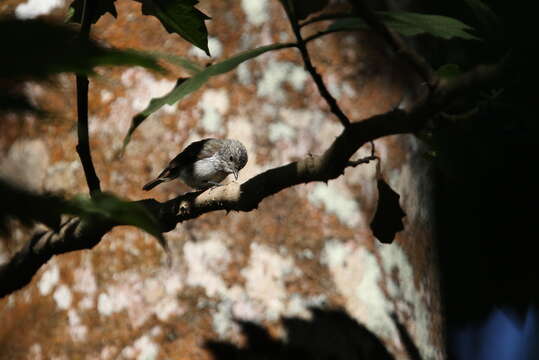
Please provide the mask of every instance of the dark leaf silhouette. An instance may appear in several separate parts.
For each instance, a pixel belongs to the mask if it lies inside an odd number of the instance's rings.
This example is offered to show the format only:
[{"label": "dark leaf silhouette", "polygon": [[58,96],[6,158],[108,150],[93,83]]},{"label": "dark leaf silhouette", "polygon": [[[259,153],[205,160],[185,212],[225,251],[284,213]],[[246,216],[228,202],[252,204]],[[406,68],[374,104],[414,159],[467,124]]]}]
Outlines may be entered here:
[{"label": "dark leaf silhouette", "polygon": [[40,20],[20,20],[8,18],[0,20],[0,34],[10,34],[2,37],[2,54],[0,58],[0,78],[16,79],[37,78],[45,78],[51,75],[63,72],[75,72],[79,74],[93,74],[95,66],[122,65],[137,65],[156,70],[163,71],[154,56],[131,50],[121,50],[104,47],[93,41],[84,44],[78,40],[78,32],[68,25],[53,23]]},{"label": "dark leaf silhouette", "polygon": [[161,232],[160,224],[151,213],[138,203],[132,202],[119,198],[112,194],[108,193],[100,193],[91,197],[82,196],[78,196],[72,199],[67,203],[66,212],[77,215],[83,218],[85,217],[100,216],[118,224],[135,226],[155,237],[166,251],[168,251],[166,240]]},{"label": "dark leaf silhouette", "polygon": [[389,360],[393,358],[379,339],[372,333],[342,310],[333,310],[311,309],[312,319],[308,320],[297,318],[283,318],[283,326],[287,335],[285,340],[273,338],[265,328],[252,322],[238,322],[246,339],[246,345],[241,347],[225,342],[210,341],[204,344],[216,360],[234,359],[239,360],[245,359],[288,360],[296,359],[339,360],[357,359],[382,360]]},{"label": "dark leaf silhouette", "polygon": [[324,9],[328,5],[329,1],[327,0],[294,0],[292,1],[294,8],[295,14],[298,20],[302,20],[305,19],[312,14],[320,11]]},{"label": "dark leaf silhouette", "polygon": [[65,202],[60,197],[49,195],[38,194],[15,185],[0,179],[0,231],[4,233],[8,233],[7,222],[8,218],[16,218],[26,225],[30,225],[36,222],[44,224],[53,229],[58,229],[60,225],[60,217],[65,207]]},{"label": "dark leaf silhouette", "polygon": [[45,112],[36,107],[28,97],[20,91],[10,89],[9,91],[0,88],[0,115],[7,112],[18,113],[32,113],[36,115],[44,116]]},{"label": "dark leaf silhouette", "polygon": [[[389,12],[377,12],[381,19],[388,27],[404,36],[413,36],[425,34],[444,39],[460,38],[466,40],[482,40],[471,33],[474,29],[471,27],[456,19],[445,16],[396,11]],[[334,31],[343,30],[368,29],[367,24],[360,18],[345,18],[337,20],[330,25],[327,30]]]},{"label": "dark leaf silhouette", "polygon": [[[114,2],[117,0],[95,0],[95,8],[93,12],[90,16],[91,23],[94,24],[98,21],[100,17],[106,14],[108,11],[112,16],[117,17],[117,14]],[[83,5],[85,0],[76,0],[71,3],[68,16],[67,21],[78,23],[82,22]]]},{"label": "dark leaf silhouette", "polygon": [[384,180],[379,179],[377,183],[379,195],[377,209],[370,226],[373,233],[376,238],[383,243],[391,243],[394,239],[396,233],[404,229],[402,218],[406,215],[399,205],[399,201],[400,195],[393,190]]},{"label": "dark leaf silhouette", "polygon": [[210,56],[208,45],[208,35],[205,21],[211,18],[194,7],[198,2],[198,0],[136,0],[142,3],[142,14],[155,16],[162,24],[169,33],[176,33],[194,45],[206,52],[207,55]]},{"label": "dark leaf silhouette", "polygon": [[15,218],[26,224],[31,224],[36,222],[44,224],[55,230],[59,228],[61,214],[68,214],[75,215],[82,218],[101,217],[118,224],[135,226],[157,238],[164,249],[168,251],[166,240],[161,232],[161,228],[158,222],[145,207],[138,203],[126,201],[108,193],[101,193],[92,197],[78,196],[68,200],[54,194],[40,194],[23,188],[19,186],[0,179],[0,226],[0,230],[7,231],[6,220],[10,218]]}]

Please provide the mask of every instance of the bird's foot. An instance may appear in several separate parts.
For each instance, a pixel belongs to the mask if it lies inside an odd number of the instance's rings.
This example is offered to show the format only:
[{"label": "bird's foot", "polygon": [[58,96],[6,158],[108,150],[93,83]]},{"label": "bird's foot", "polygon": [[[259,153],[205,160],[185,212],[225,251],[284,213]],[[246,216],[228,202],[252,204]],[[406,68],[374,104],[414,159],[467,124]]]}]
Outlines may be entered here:
[{"label": "bird's foot", "polygon": [[217,187],[222,186],[224,185],[216,182],[213,182],[209,181],[208,184],[212,186],[209,188],[213,188]]},{"label": "bird's foot", "polygon": [[218,187],[222,186],[224,185],[216,182],[209,181],[204,185],[207,185],[203,188],[204,192],[205,190],[209,190],[210,192],[214,189]]}]

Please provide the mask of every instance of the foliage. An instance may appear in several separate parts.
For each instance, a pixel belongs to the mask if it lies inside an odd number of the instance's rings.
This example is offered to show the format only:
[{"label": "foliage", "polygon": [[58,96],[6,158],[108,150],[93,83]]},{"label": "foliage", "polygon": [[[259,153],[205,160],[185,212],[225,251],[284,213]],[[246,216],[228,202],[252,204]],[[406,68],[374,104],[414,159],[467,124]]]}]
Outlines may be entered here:
[{"label": "foliage", "polygon": [[[296,46],[296,43],[282,44],[277,43],[246,51],[217,64],[212,65],[188,79],[181,79],[173,89],[164,96],[152,99],[146,108],[134,117],[124,141],[124,151],[133,133],[143,121],[166,104],[172,105],[191,93],[197,90],[212,77],[225,73],[232,70],[241,63],[270,51]],[[455,19],[443,16],[422,14],[406,12],[380,12],[382,19],[389,27],[406,36],[412,36],[426,34],[444,39],[457,38],[468,40],[480,40],[475,36],[469,33],[473,28]],[[305,18],[315,12],[322,10],[326,5],[326,1],[318,1],[311,3],[297,0],[293,1],[280,0],[287,11],[300,11],[298,17]],[[351,17],[337,20],[330,25],[322,35],[334,32],[347,31],[367,28],[366,24],[359,18]]]},{"label": "foliage", "polygon": [[[207,38],[207,30],[204,22],[210,18],[199,10],[194,7],[198,2],[198,0],[134,0],[142,4],[142,14],[155,16],[162,24],[169,33],[176,33],[185,39],[206,52],[210,56],[209,52]],[[117,0],[97,0],[95,5],[94,11],[89,15],[92,23],[96,23],[100,17],[108,13],[116,18],[117,14],[114,3]],[[85,0],[75,0],[71,5],[68,20],[78,23],[82,23],[83,7]]]},{"label": "foliage", "polygon": [[162,243],[166,242],[160,230],[160,226],[158,222],[142,205],[121,199],[110,193],[100,193],[90,197],[80,195],[75,197],[66,203],[65,212],[84,218],[84,217],[101,216],[114,223],[122,225],[131,225],[141,229],[158,239]]},{"label": "foliage", "polygon": [[33,104],[28,98],[23,95],[18,93],[12,89],[4,89],[0,88],[0,116],[4,113],[30,113],[34,114],[38,116],[44,116],[45,112],[40,109]]},{"label": "foliage", "polygon": [[194,75],[203,70],[204,68],[198,64],[193,62],[187,58],[166,53],[158,52],[150,52],[151,55],[157,58],[162,59],[172,64],[183,68],[190,73]]},{"label": "foliage", "polygon": [[20,220],[24,224],[29,225],[35,223],[41,223],[56,231],[60,227],[61,215],[66,214],[78,216],[82,218],[101,217],[113,223],[124,225],[131,225],[139,228],[154,236],[163,243],[165,241],[158,222],[142,205],[123,200],[111,194],[103,193],[90,197],[80,195],[68,200],[53,194],[39,194],[28,190],[0,179],[0,224],[0,230],[7,232],[8,219],[13,218]]},{"label": "foliage", "polygon": [[44,224],[53,229],[58,229],[60,225],[60,216],[65,210],[65,203],[60,197],[52,195],[40,195],[0,179],[0,197],[2,200],[0,203],[0,228],[5,234],[7,230],[8,219],[15,218],[19,220],[24,224],[29,225],[36,222]]},{"label": "foliage", "polygon": [[[431,15],[408,12],[396,12],[378,12],[383,22],[390,28],[404,36],[414,36],[424,34],[445,39],[459,38],[466,40],[481,40],[470,33],[474,29],[456,19],[444,16],[436,15]],[[328,27],[327,31],[337,31],[361,29],[367,29],[368,25],[360,18],[354,17],[350,17],[336,20]]]},{"label": "foliage", "polygon": [[448,79],[453,78],[461,74],[462,70],[460,69],[459,65],[455,64],[446,64],[442,66],[435,72],[440,76],[440,77]]},{"label": "foliage", "polygon": [[78,32],[70,26],[38,20],[20,20],[7,18],[0,20],[0,34],[10,34],[2,37],[2,45],[3,53],[0,57],[0,78],[44,78],[51,75],[63,72],[72,72],[82,74],[94,74],[94,67],[101,66],[117,65],[132,66],[140,66],[159,71],[163,71],[154,57],[148,54],[132,50],[119,50],[105,47],[93,41],[86,44],[77,40]]},{"label": "foliage", "polygon": [[194,7],[198,2],[198,0],[137,0],[142,2],[142,12],[146,15],[152,15],[159,19],[159,20],[168,32],[178,34],[194,45],[205,51],[208,56],[210,56],[207,38],[207,30],[204,22],[210,18],[206,15]]},{"label": "foliage", "polygon": [[204,84],[212,77],[228,72],[234,69],[243,62],[269,51],[290,47],[290,44],[274,44],[249,50],[234,56],[222,62],[212,65],[197,73],[189,79],[179,79],[176,86],[168,93],[161,97],[152,99],[147,107],[133,118],[130,128],[124,140],[124,149],[129,142],[133,133],[136,129],[146,118],[166,104],[174,104],[186,96],[200,88]]},{"label": "foliage", "polygon": [[[99,20],[99,18],[109,12],[112,16],[117,17],[117,12],[114,4],[116,0],[95,0],[94,5],[94,11],[90,14],[88,14],[91,23],[94,24]],[[65,20],[72,22],[78,23],[82,23],[84,3],[89,0],[75,0],[71,3],[67,19]]]}]

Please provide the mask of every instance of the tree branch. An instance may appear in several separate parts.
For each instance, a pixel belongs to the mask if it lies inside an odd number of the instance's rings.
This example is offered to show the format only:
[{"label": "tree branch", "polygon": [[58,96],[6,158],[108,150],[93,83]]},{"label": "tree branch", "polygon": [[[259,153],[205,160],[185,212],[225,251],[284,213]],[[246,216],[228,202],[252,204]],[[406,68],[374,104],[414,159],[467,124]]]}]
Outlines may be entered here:
[{"label": "tree branch", "polygon": [[369,156],[355,160],[352,160],[348,162],[348,166],[354,167],[363,164],[367,164],[371,161],[379,160],[379,158],[377,156],[371,155]]},{"label": "tree branch", "polygon": [[[179,222],[195,218],[206,213],[219,210],[248,212],[256,208],[263,199],[295,185],[316,181],[326,182],[342,175],[346,167],[358,165],[349,159],[365,143],[389,135],[417,132],[433,115],[443,110],[457,97],[493,84],[500,79],[508,62],[506,58],[497,65],[482,65],[450,81],[442,82],[430,96],[407,112],[397,109],[371,117],[363,121],[353,123],[343,129],[341,133],[321,156],[309,156],[301,160],[271,169],[252,178],[242,184],[234,183],[201,192],[191,192],[163,203],[150,199],[137,201],[150,211],[160,222],[162,232],[172,231]],[[111,223],[101,218],[95,218],[84,220],[73,218],[62,225],[58,233],[51,231],[38,233],[18,252],[6,264],[0,265],[0,298],[28,284],[37,270],[54,255],[76,250],[93,248],[105,234],[118,224]],[[359,163],[367,163],[366,157]],[[371,157],[375,158],[371,151]]]},{"label": "tree branch", "polygon": [[348,118],[340,108],[335,98],[331,94],[325,85],[321,76],[313,65],[307,48],[306,41],[302,38],[300,27],[294,13],[293,4],[289,1],[288,7],[285,4],[285,11],[289,19],[292,29],[297,40],[297,47],[299,50],[303,60],[305,69],[312,77],[321,95],[329,106],[330,110],[339,120],[344,127],[350,126],[350,121]]},{"label": "tree branch", "polygon": [[23,287],[30,282],[35,273],[53,256],[59,254],[84,249],[89,249],[96,245],[106,233],[112,229],[113,224],[107,223],[101,219],[94,219],[83,222],[78,218],[71,218],[61,226],[57,234],[53,231],[38,232],[28,241],[26,245],[13,256],[8,263],[0,265],[0,298],[5,296]]},{"label": "tree branch", "polygon": [[[76,75],[77,99],[77,109],[78,121],[77,126],[78,142],[76,149],[81,161],[90,193],[93,194],[100,191],[100,182],[95,170],[92,159],[89,141],[88,120],[88,87],[89,83],[87,75]],[[90,14],[95,10],[94,0],[84,0],[83,5],[81,30],[79,36],[79,41],[83,42],[88,42],[91,24],[91,18]]]}]

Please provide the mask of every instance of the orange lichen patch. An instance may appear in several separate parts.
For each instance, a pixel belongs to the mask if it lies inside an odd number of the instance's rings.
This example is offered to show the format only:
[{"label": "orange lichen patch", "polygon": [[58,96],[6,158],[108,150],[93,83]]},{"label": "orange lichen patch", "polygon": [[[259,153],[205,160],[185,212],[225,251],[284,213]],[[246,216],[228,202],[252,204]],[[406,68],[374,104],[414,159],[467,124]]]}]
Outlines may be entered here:
[{"label": "orange lichen patch", "polygon": [[395,136],[389,136],[384,138],[376,141],[383,144],[384,150],[383,150],[385,154],[391,154],[391,156],[385,156],[383,159],[382,168],[387,171],[395,169],[399,169],[407,160],[408,154],[409,149],[406,148],[401,135]]},{"label": "orange lichen patch", "polygon": [[15,9],[17,5],[23,2],[23,0],[4,0],[0,5],[0,12],[3,14],[10,14],[14,13]]},{"label": "orange lichen patch", "polygon": [[[42,334],[47,334],[48,343],[41,344],[47,348],[54,348],[63,341],[62,334],[63,334],[64,322],[63,312],[57,309],[51,297],[43,298],[41,302],[29,301],[29,300],[39,295],[36,288],[29,287],[14,294],[0,301],[2,317],[2,327],[0,327],[0,359],[16,359],[24,357],[31,345],[41,342]],[[25,337],[20,335],[25,333]]]},{"label": "orange lichen patch", "polygon": [[0,150],[3,156],[5,155],[9,149],[17,140],[26,138],[27,139],[34,138],[41,134],[39,130],[41,119],[36,118],[34,115],[24,114],[5,114],[0,117]]},{"label": "orange lichen patch", "polygon": [[437,256],[434,251],[434,245],[431,237],[427,236],[424,226],[424,224],[419,227],[415,224],[409,224],[409,226],[403,234],[398,238],[398,242],[406,254],[414,254],[409,256],[412,269],[414,269],[414,285],[419,288],[421,284],[425,282],[434,284],[437,283],[437,274],[427,270],[431,267],[433,259]]}]

